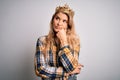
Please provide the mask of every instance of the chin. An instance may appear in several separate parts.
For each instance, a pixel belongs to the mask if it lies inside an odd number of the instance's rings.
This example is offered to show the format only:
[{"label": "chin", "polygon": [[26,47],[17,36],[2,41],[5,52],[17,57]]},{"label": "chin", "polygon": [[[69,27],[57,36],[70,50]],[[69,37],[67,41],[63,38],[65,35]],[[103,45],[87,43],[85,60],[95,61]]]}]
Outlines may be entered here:
[{"label": "chin", "polygon": [[55,32],[59,32],[59,29],[54,29]]}]

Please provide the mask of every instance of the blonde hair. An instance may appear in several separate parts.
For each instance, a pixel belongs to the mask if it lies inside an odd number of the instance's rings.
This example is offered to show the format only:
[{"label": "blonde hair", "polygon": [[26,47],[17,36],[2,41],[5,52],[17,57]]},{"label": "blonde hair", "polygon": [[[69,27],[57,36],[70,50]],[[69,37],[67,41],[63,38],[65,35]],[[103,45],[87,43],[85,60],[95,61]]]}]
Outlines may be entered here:
[{"label": "blonde hair", "polygon": [[74,14],[74,11],[72,9],[71,10],[69,6],[65,4],[64,6],[60,6],[56,7],[55,12],[52,17],[51,21],[50,22],[50,30],[45,41],[46,45],[45,43],[45,50],[49,50],[50,47],[54,45],[54,41],[55,33],[53,29],[53,20],[57,13],[58,14],[60,12],[61,12],[67,15],[68,17],[68,21],[67,36],[67,40],[69,45],[71,49],[73,49],[77,46],[81,44],[80,43],[79,41],[80,41],[78,36],[76,35],[75,30],[73,18]]}]

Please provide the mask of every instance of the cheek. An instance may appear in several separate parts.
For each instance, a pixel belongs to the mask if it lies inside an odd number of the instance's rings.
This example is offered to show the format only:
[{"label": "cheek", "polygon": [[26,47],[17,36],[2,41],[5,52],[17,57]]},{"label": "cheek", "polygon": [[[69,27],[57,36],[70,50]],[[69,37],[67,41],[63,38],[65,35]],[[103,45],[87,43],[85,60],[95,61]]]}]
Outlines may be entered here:
[{"label": "cheek", "polygon": [[53,28],[56,26],[56,22],[54,20],[53,23]]},{"label": "cheek", "polygon": [[66,24],[65,23],[64,28],[67,29],[68,25]]},{"label": "cheek", "polygon": [[55,25],[57,24],[57,20],[55,18],[53,21],[54,26]]}]

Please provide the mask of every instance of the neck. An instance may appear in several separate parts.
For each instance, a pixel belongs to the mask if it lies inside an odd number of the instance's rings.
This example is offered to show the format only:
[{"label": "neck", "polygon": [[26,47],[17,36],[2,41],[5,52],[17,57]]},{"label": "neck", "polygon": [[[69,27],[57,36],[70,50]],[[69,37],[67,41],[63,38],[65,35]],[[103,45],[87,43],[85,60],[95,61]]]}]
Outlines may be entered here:
[{"label": "neck", "polygon": [[60,40],[56,37],[54,38],[56,46],[59,46],[60,44]]}]

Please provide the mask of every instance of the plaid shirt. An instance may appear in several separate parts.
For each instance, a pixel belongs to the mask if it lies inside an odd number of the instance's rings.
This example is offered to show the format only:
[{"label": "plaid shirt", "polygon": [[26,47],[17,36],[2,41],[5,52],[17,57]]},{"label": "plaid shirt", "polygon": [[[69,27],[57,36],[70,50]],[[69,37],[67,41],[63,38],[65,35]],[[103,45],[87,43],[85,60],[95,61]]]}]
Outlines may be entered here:
[{"label": "plaid shirt", "polygon": [[[43,36],[39,38],[38,38],[36,46],[35,63],[34,61],[35,65],[35,69],[36,75],[41,77],[42,79],[43,80],[64,80],[66,78],[65,73],[73,71],[78,64],[79,48],[81,47],[78,45],[73,49],[70,48],[69,45],[61,47],[59,48],[61,49],[57,50],[57,46],[56,45],[52,46],[51,46],[49,50],[47,50],[47,53],[46,58],[43,53],[43,48],[45,47],[43,47],[45,43],[43,43],[46,37],[47,36]],[[72,75],[72,76],[67,77],[68,79],[66,80],[76,80],[76,76],[75,78],[76,75]]]}]

